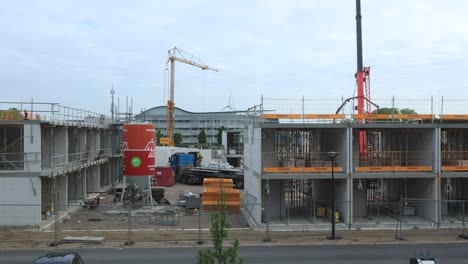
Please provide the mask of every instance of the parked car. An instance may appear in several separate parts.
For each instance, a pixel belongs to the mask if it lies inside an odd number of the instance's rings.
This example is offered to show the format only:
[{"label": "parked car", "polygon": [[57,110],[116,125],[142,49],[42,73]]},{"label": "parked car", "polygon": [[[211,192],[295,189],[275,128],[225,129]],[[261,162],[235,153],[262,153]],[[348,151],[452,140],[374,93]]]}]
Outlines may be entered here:
[{"label": "parked car", "polygon": [[63,264],[84,264],[83,260],[79,254],[75,252],[52,252],[40,257],[33,262],[33,264],[50,264],[54,263]]}]

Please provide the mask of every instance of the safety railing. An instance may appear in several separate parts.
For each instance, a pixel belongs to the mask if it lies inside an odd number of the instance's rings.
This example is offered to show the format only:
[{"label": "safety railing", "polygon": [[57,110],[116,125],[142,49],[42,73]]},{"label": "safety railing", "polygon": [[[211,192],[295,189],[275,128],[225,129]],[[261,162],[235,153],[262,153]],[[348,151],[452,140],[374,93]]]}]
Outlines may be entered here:
[{"label": "safety railing", "polygon": [[41,160],[41,152],[17,153],[6,152],[4,153],[0,153],[0,170],[13,171],[18,170],[22,171],[23,170],[28,169],[29,162],[40,162]]},{"label": "safety railing", "polygon": [[332,122],[336,123],[347,122],[381,122],[394,123],[443,122],[457,120],[468,120],[468,112],[466,108],[468,100],[446,100],[442,99],[436,100],[432,97],[427,99],[372,99],[370,103],[370,109],[360,115],[355,111],[357,104],[357,97],[351,98],[338,100],[334,99],[294,99],[262,98],[261,108],[262,110],[260,117],[262,122],[299,123],[328,123]]},{"label": "safety railing", "polygon": [[50,168],[54,169],[59,168],[73,169],[81,167],[93,162],[95,162],[107,159],[111,153],[111,149],[106,149],[92,150],[90,151],[73,153],[64,155],[55,155],[51,157],[51,161]]},{"label": "safety railing", "polygon": [[441,153],[442,167],[442,171],[450,172],[451,171],[468,171],[468,151],[442,151]]},{"label": "safety railing", "polygon": [[97,113],[81,109],[63,106],[57,103],[20,102],[0,102],[0,109],[5,109],[0,111],[0,120],[32,120],[47,121],[53,124],[62,125],[94,127],[107,127],[112,121],[110,117]]},{"label": "safety railing", "polygon": [[434,152],[428,151],[365,151],[363,152],[355,152],[355,171],[358,172],[428,172],[433,170],[434,162]]},{"label": "safety railing", "polygon": [[[315,173],[326,172],[328,173],[332,171],[332,161],[328,152],[305,152],[283,151],[279,151],[275,152],[262,152],[262,170],[266,173]],[[343,153],[338,153],[335,160],[334,169],[335,172],[343,172],[344,162],[345,158]]]}]

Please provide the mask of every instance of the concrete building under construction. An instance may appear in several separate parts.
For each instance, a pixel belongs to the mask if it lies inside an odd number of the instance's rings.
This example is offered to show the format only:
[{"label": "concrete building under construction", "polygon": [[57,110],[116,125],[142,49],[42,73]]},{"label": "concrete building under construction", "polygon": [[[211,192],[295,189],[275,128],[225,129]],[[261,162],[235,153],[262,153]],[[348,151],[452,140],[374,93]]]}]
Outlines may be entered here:
[{"label": "concrete building under construction", "polygon": [[15,226],[39,226],[44,223],[44,216],[49,212],[60,211],[66,213],[70,205],[77,204],[81,201],[95,197],[99,193],[109,190],[121,174],[121,126],[113,124],[109,118],[103,115],[79,109],[61,106],[57,104],[39,103],[2,103],[2,109],[11,109],[0,111],[0,202],[0,225]]},{"label": "concrete building under construction", "polygon": [[[394,228],[396,221],[404,220],[422,226],[441,226],[460,223],[465,214],[462,200],[468,200],[468,115],[459,113],[466,101],[435,101],[431,98],[427,100],[386,100],[378,103],[396,111],[392,114],[346,114],[344,110],[335,114],[327,114],[327,106],[343,104],[341,100],[299,100],[281,101],[286,107],[271,106],[271,101],[262,101],[263,109],[281,109],[276,112],[259,111],[260,121],[249,125],[245,132],[244,164],[245,176],[245,206],[252,226],[263,227],[268,220],[270,227],[300,229],[329,226],[331,200],[335,200],[337,226],[341,228],[375,227]],[[413,107],[418,114],[399,114],[398,108]],[[334,165],[329,152],[337,152]],[[332,174],[334,195],[331,198]],[[355,108],[351,105],[349,113],[354,113]],[[312,110],[314,114],[306,113]]]}]

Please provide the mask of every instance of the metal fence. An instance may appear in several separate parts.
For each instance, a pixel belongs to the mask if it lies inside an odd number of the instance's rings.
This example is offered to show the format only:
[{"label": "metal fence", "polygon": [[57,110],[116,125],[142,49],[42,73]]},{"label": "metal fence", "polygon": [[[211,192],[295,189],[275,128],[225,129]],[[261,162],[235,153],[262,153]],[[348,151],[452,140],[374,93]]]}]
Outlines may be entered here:
[{"label": "metal fence", "polygon": [[[441,201],[405,198],[395,202],[378,202],[368,205],[364,214],[358,217],[358,211],[349,223],[351,201],[335,200],[336,216],[332,217],[329,200],[318,200],[306,199],[298,207],[283,206],[279,214],[277,205],[269,204],[247,203],[252,200],[245,196],[240,211],[227,211],[228,233],[228,242],[237,239],[250,242],[287,241],[298,243],[314,240],[322,240],[329,236],[332,218],[335,222],[337,237],[366,236],[376,236],[379,232],[374,230],[383,229],[391,230],[386,235],[393,239],[406,239],[416,235],[438,236],[440,228],[445,228],[456,235],[465,235],[465,225],[468,201],[448,200]],[[88,201],[84,204],[61,206],[52,204],[44,206],[32,205],[0,205],[0,243],[34,243],[56,245],[67,242],[76,242],[93,243],[102,238],[105,242],[116,242],[122,244],[131,244],[140,242],[159,243],[179,245],[195,243],[211,243],[211,217],[215,211],[183,207],[179,205],[121,204],[116,203],[95,204]],[[261,220],[256,222],[253,212],[254,208],[261,208]],[[374,233],[349,233],[355,230],[362,230],[366,228],[372,229]],[[441,207],[441,221],[438,220],[436,205]]]}]

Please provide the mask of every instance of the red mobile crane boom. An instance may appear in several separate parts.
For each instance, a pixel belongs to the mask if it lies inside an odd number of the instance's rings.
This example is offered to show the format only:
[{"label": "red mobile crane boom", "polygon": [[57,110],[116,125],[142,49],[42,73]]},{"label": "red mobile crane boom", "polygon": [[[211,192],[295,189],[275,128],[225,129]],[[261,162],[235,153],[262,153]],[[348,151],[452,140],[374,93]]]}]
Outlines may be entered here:
[{"label": "red mobile crane boom", "polygon": [[[361,7],[360,0],[356,0],[356,22],[357,44],[357,70],[356,77],[358,94],[358,103],[357,110],[358,114],[371,113],[370,89],[370,67],[363,67],[362,42]],[[365,139],[366,135],[364,131],[359,132],[359,140],[360,144],[359,151],[361,153],[367,153],[367,148]],[[359,123],[363,123],[363,119],[359,119]]]}]

